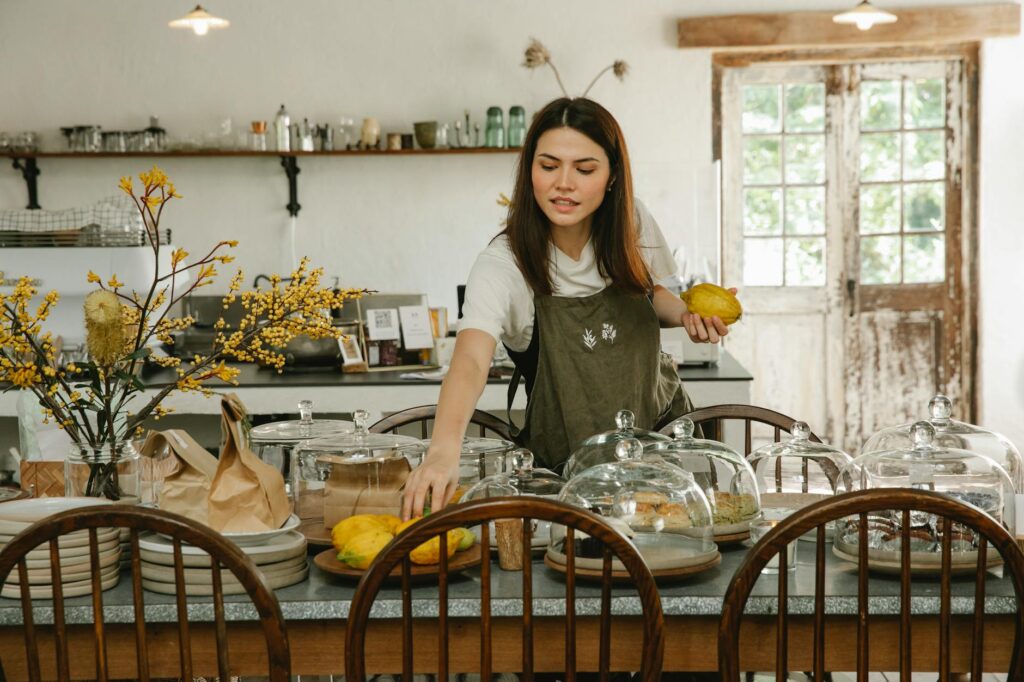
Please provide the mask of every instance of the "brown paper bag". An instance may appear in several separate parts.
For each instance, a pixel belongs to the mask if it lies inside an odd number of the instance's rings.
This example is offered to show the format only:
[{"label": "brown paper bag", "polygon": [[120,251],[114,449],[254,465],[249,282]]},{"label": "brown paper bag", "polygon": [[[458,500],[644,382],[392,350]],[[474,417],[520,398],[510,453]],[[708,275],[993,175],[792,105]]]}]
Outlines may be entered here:
[{"label": "brown paper bag", "polygon": [[248,448],[242,425],[246,412],[236,394],[228,394],[222,398],[222,429],[223,443],[217,468],[208,498],[209,514],[208,525],[221,532],[255,532],[281,528],[291,513],[290,504],[286,494],[284,478],[276,468],[263,462]]},{"label": "brown paper bag", "polygon": [[159,432],[154,430],[148,433],[140,451],[143,457],[158,458],[165,446],[171,453],[165,458],[154,459],[152,473],[153,483],[159,482],[156,500],[160,509],[185,515],[206,525],[208,518],[207,500],[218,465],[217,459],[193,439],[187,432],[175,428]]},{"label": "brown paper bag", "polygon": [[330,478],[326,481],[323,495],[324,527],[330,528],[343,519],[359,514],[399,514],[401,509],[402,489],[411,470],[409,463],[404,457],[364,462],[354,462],[324,454],[320,461],[332,462]]}]

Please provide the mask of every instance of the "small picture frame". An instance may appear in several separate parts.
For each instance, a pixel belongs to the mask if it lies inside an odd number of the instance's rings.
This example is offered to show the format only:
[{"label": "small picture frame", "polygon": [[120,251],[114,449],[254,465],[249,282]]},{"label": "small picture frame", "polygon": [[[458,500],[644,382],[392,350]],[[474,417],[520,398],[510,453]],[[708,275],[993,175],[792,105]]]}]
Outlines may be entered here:
[{"label": "small picture frame", "polygon": [[365,364],[361,351],[359,341],[356,335],[350,334],[338,338],[338,343],[343,361],[343,366],[347,367],[352,365]]}]

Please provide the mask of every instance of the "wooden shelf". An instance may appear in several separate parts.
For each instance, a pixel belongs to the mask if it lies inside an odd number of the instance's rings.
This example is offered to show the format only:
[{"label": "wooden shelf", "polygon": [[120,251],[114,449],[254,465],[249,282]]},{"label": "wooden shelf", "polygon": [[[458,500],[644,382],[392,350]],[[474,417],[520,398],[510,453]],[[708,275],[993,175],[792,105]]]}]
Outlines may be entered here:
[{"label": "wooden shelf", "polygon": [[447,148],[441,149],[367,150],[307,151],[280,152],[276,151],[224,150],[213,149],[148,152],[42,152],[8,152],[0,154],[0,158],[10,158],[13,167],[21,172],[25,180],[29,199],[27,209],[39,209],[37,178],[39,174],[38,159],[88,159],[139,158],[278,158],[289,181],[289,203],[285,206],[292,217],[297,216],[301,207],[297,198],[298,158],[355,156],[364,157],[427,156],[518,154],[521,150],[517,148]]}]

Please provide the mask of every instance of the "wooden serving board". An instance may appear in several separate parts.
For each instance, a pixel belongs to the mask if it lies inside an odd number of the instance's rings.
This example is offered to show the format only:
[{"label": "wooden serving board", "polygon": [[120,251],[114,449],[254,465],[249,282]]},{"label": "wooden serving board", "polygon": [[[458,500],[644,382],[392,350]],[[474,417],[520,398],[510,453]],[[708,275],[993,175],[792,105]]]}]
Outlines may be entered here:
[{"label": "wooden serving board", "polygon": [[[702,573],[715,567],[721,562],[721,554],[717,551],[706,562],[674,568],[651,570],[653,577],[660,582],[670,582],[684,579],[696,574]],[[603,580],[603,570],[581,567],[577,565],[574,572],[577,578],[599,582]],[[544,563],[549,567],[558,572],[563,574],[567,573],[566,565],[555,560],[549,554],[545,554]],[[611,573],[612,581],[617,583],[632,582],[632,578],[627,571],[613,569]]]},{"label": "wooden serving board", "polygon": [[[920,552],[911,552],[911,574],[915,576],[925,576],[940,577],[942,572],[941,552],[927,553],[927,558],[922,558]],[[901,559],[888,556],[879,556],[877,550],[868,550],[868,569],[878,573],[893,575],[899,575],[901,571]],[[972,551],[967,559],[958,561],[955,559],[957,552],[952,552],[950,569],[952,575],[973,575],[977,569],[977,553]],[[859,560],[858,555],[841,550],[838,546],[833,546],[833,554],[839,558],[856,565]],[[990,547],[987,556],[987,568],[991,569],[999,566],[1003,563],[1002,558],[998,553]],[[886,552],[883,554],[888,555],[893,553]]]},{"label": "wooden serving board", "polygon": [[[337,559],[337,551],[332,548],[317,554],[314,558],[314,564],[319,568],[327,573],[354,580],[360,580],[366,571],[352,568]],[[480,544],[476,543],[469,549],[462,552],[456,552],[448,561],[448,574],[460,572],[480,565],[482,555]],[[437,576],[439,572],[439,564],[425,565],[411,564],[410,574],[411,578],[420,580]],[[389,580],[400,580],[403,571],[400,564],[394,568],[389,576]]]},{"label": "wooden serving board", "polygon": [[331,530],[326,528],[322,517],[314,518],[302,519],[300,524],[297,530],[305,536],[309,545],[317,547],[332,547]]},{"label": "wooden serving board", "polygon": [[750,534],[749,527],[748,529],[737,532],[718,535],[714,535],[713,539],[716,544],[726,544],[737,543],[749,539]]}]

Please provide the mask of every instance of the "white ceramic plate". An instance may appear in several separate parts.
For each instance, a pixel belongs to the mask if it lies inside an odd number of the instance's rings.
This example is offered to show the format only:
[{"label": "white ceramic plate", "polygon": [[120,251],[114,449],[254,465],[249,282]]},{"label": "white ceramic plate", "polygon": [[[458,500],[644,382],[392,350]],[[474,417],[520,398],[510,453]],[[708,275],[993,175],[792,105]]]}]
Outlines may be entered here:
[{"label": "white ceramic plate", "polygon": [[66,510],[92,506],[97,506],[111,504],[109,500],[87,497],[48,497],[17,500],[4,503],[0,508],[0,533],[12,535],[19,533],[30,525],[44,518]]},{"label": "white ceramic plate", "polygon": [[[307,564],[307,558],[304,554],[280,562],[259,566],[260,571],[267,579],[296,572]],[[142,575],[144,579],[168,583],[174,583],[174,567],[142,562]],[[212,571],[207,568],[186,568],[184,578],[186,584],[191,585],[195,584],[212,585]],[[240,585],[239,581],[226,569],[221,569],[222,584]]]},{"label": "white ceramic plate", "polygon": [[[718,554],[718,546],[712,543],[711,549],[705,551],[698,547],[696,540],[689,546],[682,544],[668,544],[653,538],[650,542],[635,536],[632,541],[646,562],[650,570],[668,570],[700,565],[706,563]],[[586,558],[577,556],[574,561],[578,567],[600,571],[603,567],[603,558]],[[564,565],[566,560],[565,554],[549,546],[547,554],[553,561]],[[623,564],[613,556],[612,561],[612,570],[621,571],[626,569]]]},{"label": "white ceramic plate", "polygon": [[[250,532],[223,532],[222,535],[236,544],[241,547],[246,547],[265,544],[274,538],[298,528],[300,524],[300,518],[293,513],[285,522],[281,528],[274,530]],[[160,532],[160,536],[170,540],[172,536]]]},{"label": "white ceramic plate", "polygon": [[[62,592],[65,598],[92,594],[92,587],[91,578],[84,580],[64,583]],[[120,577],[119,567],[115,566],[106,573],[101,575],[101,590],[107,590],[117,585]],[[32,599],[52,599],[52,585],[30,587],[29,591]],[[21,599],[20,586],[14,586],[5,584],[0,592],[0,597],[15,599]]]},{"label": "white ceramic plate", "polygon": [[[298,531],[289,531],[263,545],[247,546],[240,548],[258,565],[274,563],[306,553],[306,538]],[[174,566],[173,542],[155,534],[146,534],[139,536],[140,558],[151,563]],[[194,567],[209,566],[209,556],[199,548],[182,543],[183,562],[185,566]]]},{"label": "white ceramic plate", "polygon": [[[91,565],[88,561],[81,564],[72,565],[62,562],[60,575],[62,582],[67,583],[88,579],[91,575]],[[27,567],[29,585],[44,585],[53,583],[49,563],[47,562],[46,566],[37,568]],[[111,566],[115,566],[119,571],[119,556],[116,552],[105,555],[100,555],[99,560],[101,574],[106,575],[109,571]],[[16,585],[20,583],[18,570],[14,569],[7,578],[7,584]]]},{"label": "white ceramic plate", "polygon": [[[88,564],[89,560],[89,546],[59,550],[62,566]],[[30,551],[26,556],[27,568],[33,568],[49,567],[50,561],[48,547]],[[101,557],[113,554],[117,555],[120,547],[115,538],[98,544],[99,553]]]},{"label": "white ceramic plate", "polygon": [[[58,546],[61,551],[74,548],[84,547],[88,547],[89,541],[88,531],[83,530],[58,537]],[[118,536],[118,529],[114,528],[102,528],[97,530],[97,538],[100,543],[103,544]],[[0,534],[0,549],[8,543],[16,536],[7,534]],[[30,551],[36,552],[41,550],[48,554],[49,550],[49,543],[47,542]]]},{"label": "white ceramic plate", "polygon": [[[308,576],[309,569],[308,565],[304,565],[294,572],[273,577],[268,577],[267,581],[271,589],[280,589],[304,581]],[[166,582],[143,579],[142,584],[145,589],[162,594],[176,595],[176,588],[174,582],[166,583]],[[210,596],[213,592],[212,585],[198,584],[188,584],[184,587],[188,596]],[[223,584],[223,591],[224,595],[244,594],[245,590],[238,584],[231,585]]]}]

